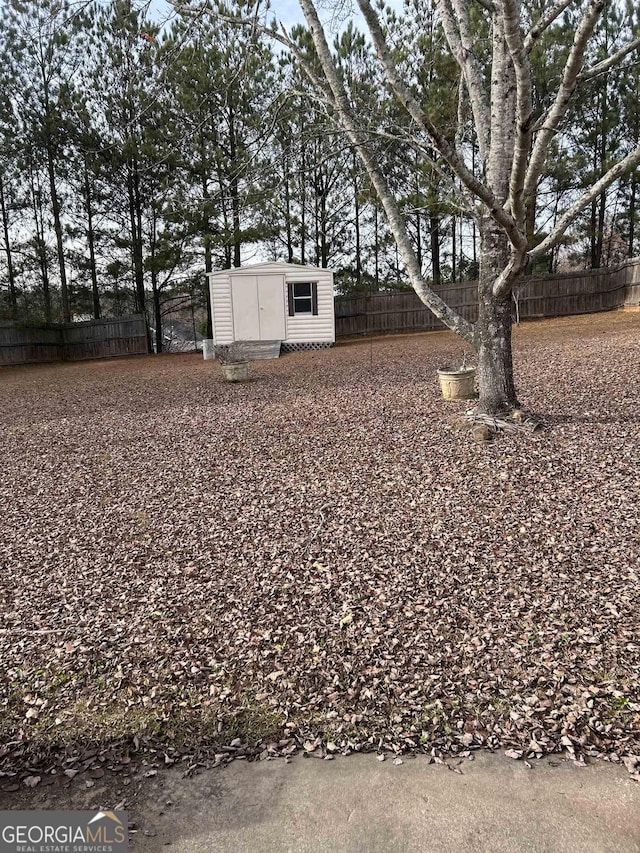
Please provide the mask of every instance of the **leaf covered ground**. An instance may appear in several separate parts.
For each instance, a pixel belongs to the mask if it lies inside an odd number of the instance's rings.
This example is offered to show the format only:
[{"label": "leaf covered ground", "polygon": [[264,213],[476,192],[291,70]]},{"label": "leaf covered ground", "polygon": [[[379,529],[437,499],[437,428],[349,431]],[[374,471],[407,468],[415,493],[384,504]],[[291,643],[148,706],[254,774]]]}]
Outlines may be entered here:
[{"label": "leaf covered ground", "polygon": [[460,361],[463,347],[448,332],[389,338],[251,364],[251,382],[224,385],[218,364],[190,355],[7,369],[0,372],[0,772],[9,773],[101,760],[118,770],[142,747],[157,749],[168,763],[184,756],[283,755],[301,748],[318,755],[369,749],[392,754],[420,750],[439,756],[489,746],[520,758],[567,749],[572,756],[605,755],[635,768],[640,748],[640,466],[640,314],[619,313],[526,324],[515,331],[516,382],[524,406],[545,416],[553,428],[544,434],[503,436],[491,443],[476,443],[451,423],[467,404],[441,402],[434,371]]}]

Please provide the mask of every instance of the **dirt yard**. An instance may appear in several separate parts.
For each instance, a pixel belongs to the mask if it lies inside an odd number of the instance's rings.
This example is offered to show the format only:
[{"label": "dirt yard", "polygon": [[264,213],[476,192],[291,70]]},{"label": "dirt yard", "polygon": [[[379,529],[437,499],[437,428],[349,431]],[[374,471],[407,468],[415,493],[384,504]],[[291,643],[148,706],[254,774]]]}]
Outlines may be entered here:
[{"label": "dirt yard", "polygon": [[53,768],[121,771],[146,747],[164,763],[254,754],[263,758],[302,749],[318,754],[369,749],[391,754],[421,750],[436,756],[487,746],[508,749],[514,758],[565,750],[576,757],[604,754],[634,770],[640,750],[640,464],[640,314],[616,313],[526,324],[515,332],[516,383],[524,406],[544,416],[553,428],[542,435],[506,435],[489,444],[477,444],[451,423],[467,405],[440,401],[435,369],[459,362],[464,346],[446,332],[364,341],[252,364],[250,383],[224,385],[218,365],[191,354],[0,370],[0,772],[0,787],[43,784]]}]

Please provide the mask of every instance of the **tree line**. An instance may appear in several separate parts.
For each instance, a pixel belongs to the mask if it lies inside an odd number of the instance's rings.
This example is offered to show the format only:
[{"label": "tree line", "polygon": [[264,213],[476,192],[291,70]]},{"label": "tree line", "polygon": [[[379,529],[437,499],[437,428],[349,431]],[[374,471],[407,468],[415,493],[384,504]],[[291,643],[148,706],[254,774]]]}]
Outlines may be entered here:
[{"label": "tree line", "polygon": [[[234,0],[210,6],[211,15],[175,5],[155,18],[126,0],[81,4],[60,0],[12,0],[2,4],[4,27],[0,37],[0,213],[1,217],[0,318],[54,321],[146,312],[161,351],[166,317],[187,298],[207,308],[205,272],[265,259],[334,267],[340,292],[370,292],[403,285],[408,274],[369,174],[349,139],[337,127],[332,104],[299,68],[322,71],[309,29],[295,25],[287,35],[294,52],[270,36],[269,12]],[[401,211],[422,276],[438,285],[478,276],[479,242],[476,219],[459,203],[459,181],[433,146],[405,123],[368,38],[349,20],[336,23],[331,34],[335,67]],[[568,111],[566,132],[552,141],[548,168],[537,185],[527,227],[530,245],[538,245],[555,226],[564,206],[640,143],[639,66],[634,56],[583,81]],[[407,0],[402,13],[383,7],[379,17],[395,64],[451,139],[465,123],[460,121],[459,77],[435,0]],[[637,168],[592,199],[562,243],[535,259],[535,271],[556,271],[560,264],[597,268],[639,253]],[[569,8],[531,50],[530,62],[537,108],[544,109],[563,70],[575,22]],[[616,51],[623,34],[639,26],[635,3],[609,3],[588,46],[588,65],[595,68]],[[472,173],[481,160],[478,139],[462,140]],[[490,51],[489,39],[479,18],[475,25],[478,51]],[[531,17],[545,13],[542,0],[527,3]],[[237,26],[253,16],[256,27]]]}]

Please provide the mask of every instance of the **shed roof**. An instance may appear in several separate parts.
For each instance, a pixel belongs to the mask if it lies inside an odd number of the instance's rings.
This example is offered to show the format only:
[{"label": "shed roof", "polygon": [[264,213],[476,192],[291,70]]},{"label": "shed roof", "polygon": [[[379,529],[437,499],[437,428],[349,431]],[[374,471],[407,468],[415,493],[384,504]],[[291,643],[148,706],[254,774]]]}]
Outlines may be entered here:
[{"label": "shed roof", "polygon": [[243,274],[243,273],[252,274],[258,272],[262,269],[278,270],[282,270],[283,273],[289,270],[294,270],[298,271],[307,269],[311,271],[327,274],[333,271],[328,269],[306,264],[294,264],[283,262],[261,262],[256,264],[243,265],[239,267],[215,271],[209,274],[210,276],[221,275],[225,276]]}]

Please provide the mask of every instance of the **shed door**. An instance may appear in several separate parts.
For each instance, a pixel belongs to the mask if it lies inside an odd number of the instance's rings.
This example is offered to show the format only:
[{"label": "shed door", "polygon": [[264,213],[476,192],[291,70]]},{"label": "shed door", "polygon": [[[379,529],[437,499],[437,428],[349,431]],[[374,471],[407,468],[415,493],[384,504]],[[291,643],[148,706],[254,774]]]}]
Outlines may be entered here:
[{"label": "shed door", "polygon": [[257,280],[256,276],[241,275],[231,277],[232,304],[235,340],[260,340],[260,330]]},{"label": "shed door", "polygon": [[284,340],[286,335],[285,324],[284,275],[263,275],[258,278],[258,291],[260,338],[264,340]]},{"label": "shed door", "polygon": [[258,276],[246,275],[231,276],[231,284],[234,330],[234,339],[251,341],[264,340],[285,340],[285,330],[284,276],[275,274]]}]

